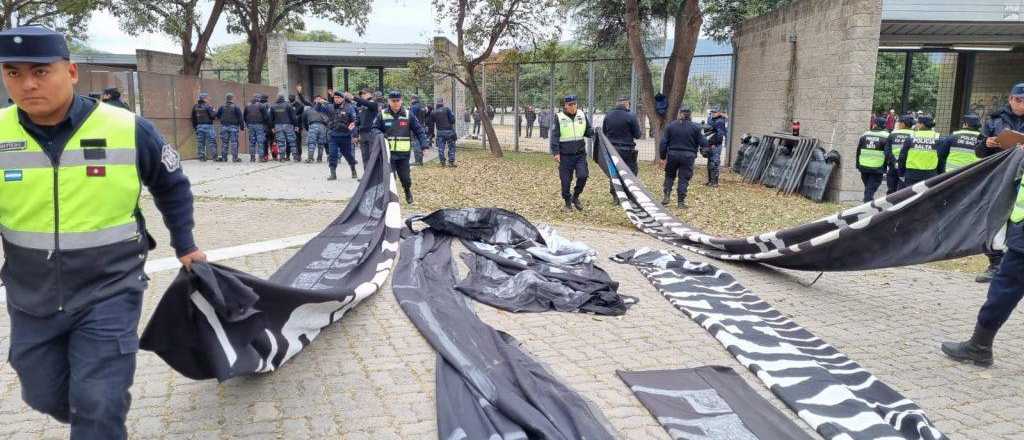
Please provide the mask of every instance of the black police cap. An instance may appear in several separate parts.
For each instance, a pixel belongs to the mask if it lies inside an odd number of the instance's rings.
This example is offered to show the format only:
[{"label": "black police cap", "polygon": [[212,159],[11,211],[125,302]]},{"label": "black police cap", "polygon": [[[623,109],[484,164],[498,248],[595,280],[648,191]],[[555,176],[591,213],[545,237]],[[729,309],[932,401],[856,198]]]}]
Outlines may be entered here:
[{"label": "black police cap", "polygon": [[24,63],[47,64],[63,60],[70,60],[70,53],[65,39],[62,34],[41,26],[24,26],[0,31],[0,63]]},{"label": "black police cap", "polygon": [[401,99],[402,95],[400,91],[392,91],[388,93],[388,98],[391,99]]}]

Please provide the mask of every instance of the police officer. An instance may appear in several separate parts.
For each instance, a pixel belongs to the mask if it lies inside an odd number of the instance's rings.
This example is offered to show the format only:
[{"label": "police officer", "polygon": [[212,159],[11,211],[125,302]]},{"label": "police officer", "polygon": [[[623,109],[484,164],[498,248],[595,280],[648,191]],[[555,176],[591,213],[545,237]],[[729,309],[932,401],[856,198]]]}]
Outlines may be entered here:
[{"label": "police officer", "polygon": [[214,129],[213,122],[216,118],[216,114],[213,108],[207,103],[208,93],[203,92],[198,95],[198,101],[193,107],[191,111],[191,123],[196,133],[197,141],[197,154],[200,161],[206,161],[208,151],[212,158],[216,158],[217,152],[217,147],[216,134]]},{"label": "police officer", "polygon": [[[577,99],[575,95],[569,95],[564,98],[563,110],[557,114],[551,128],[551,135],[549,143],[550,152],[559,164],[559,174],[561,186],[561,193],[564,203],[564,210],[570,211],[574,208],[580,211],[584,210],[579,199],[585,187],[589,174],[587,159],[585,138],[594,136],[591,124],[585,113],[577,108]],[[576,178],[575,188],[570,194],[570,187],[574,173]]]},{"label": "police officer", "polygon": [[[1016,306],[1024,296],[1024,181],[1018,189],[1016,202],[1010,217],[1006,235],[1007,249],[991,281],[986,301],[979,312],[974,332],[970,339],[961,343],[950,342],[942,343],[941,350],[951,358],[987,367],[993,363],[993,342],[997,332],[1010,316]],[[1024,83],[1019,83],[1011,89],[1008,106],[990,115],[982,131],[986,143],[977,149],[979,156],[985,157],[996,153],[1002,148],[1024,148],[1024,145],[1000,145],[996,137],[1005,130],[1024,132]]]},{"label": "police officer", "polygon": [[301,154],[303,145],[301,127],[302,129],[301,118],[307,105],[304,103],[305,99],[301,92],[302,88],[300,84],[295,87],[298,92],[298,97],[294,94],[287,96],[292,109],[292,113],[294,117],[293,128],[296,140],[294,146],[290,145],[285,149],[284,160],[287,161],[291,159],[293,154],[296,162],[301,161]]},{"label": "police officer", "polygon": [[707,186],[718,187],[719,183],[720,161],[724,143],[728,132],[728,125],[726,117],[717,106],[712,109],[712,116],[708,123],[711,130],[711,135],[708,141],[708,162],[707,166],[708,178]]},{"label": "police officer", "polygon": [[547,139],[549,135],[549,130],[551,123],[552,116],[552,112],[546,109],[545,109],[538,115],[538,123],[540,138]]},{"label": "police officer", "polygon": [[[410,108],[411,116],[417,120],[422,127],[427,123],[427,109],[420,101],[418,96],[414,95],[411,98],[411,104]],[[427,148],[426,144],[421,142],[417,139],[413,138],[412,143],[414,161],[412,165],[417,166],[421,166],[423,163],[423,150]]]},{"label": "police officer", "polygon": [[680,118],[672,122],[666,127],[659,146],[659,152],[660,166],[665,169],[665,178],[663,186],[663,197],[662,204],[666,206],[670,203],[672,190],[676,178],[678,175],[677,202],[677,208],[687,208],[685,201],[690,180],[693,176],[695,160],[700,149],[709,147],[708,139],[704,135],[701,127],[691,120],[692,111],[685,107],[680,110]]},{"label": "police officer", "polygon": [[225,96],[225,104],[218,109],[216,114],[216,118],[221,121],[221,153],[219,157],[214,160],[226,163],[229,150],[229,146],[233,162],[242,162],[238,155],[238,144],[239,130],[245,130],[243,115],[241,110],[233,101],[234,95],[228,92]]},{"label": "police officer", "polygon": [[445,107],[443,99],[438,98],[435,109],[430,114],[428,118],[428,124],[432,129],[436,137],[436,143],[438,151],[438,156],[441,166],[457,167],[456,162],[456,144],[457,136],[455,130],[455,115],[449,108]]},{"label": "police officer", "polygon": [[425,130],[416,118],[410,115],[408,111],[402,106],[402,94],[397,91],[393,91],[388,94],[387,107],[379,115],[375,121],[374,128],[384,134],[390,153],[390,161],[392,170],[397,174],[402,186],[408,204],[413,204],[412,185],[410,170],[410,156],[412,148],[412,139],[415,135],[421,143],[425,143]]},{"label": "police officer", "polygon": [[886,117],[875,117],[872,125],[872,129],[861,136],[857,149],[857,167],[860,172],[864,188],[863,202],[867,203],[874,200],[876,193],[882,182],[887,163],[885,150],[888,144],[890,133],[885,130]]},{"label": "police officer", "polygon": [[353,153],[352,140],[352,134],[357,124],[357,114],[354,106],[349,102],[350,94],[335,92],[332,98],[333,102],[324,104],[324,110],[328,116],[329,136],[328,164],[330,173],[329,180],[337,180],[336,171],[339,160],[339,155],[344,157],[349,166],[352,178],[357,180],[356,165],[356,160]]},{"label": "police officer", "polygon": [[896,123],[896,129],[891,132],[885,147],[885,152],[887,164],[886,179],[887,189],[886,194],[888,195],[897,191],[900,187],[901,178],[898,163],[898,159],[902,152],[907,142],[913,135],[914,131],[912,128],[916,123],[915,118],[911,113],[900,117]]},{"label": "police officer", "polygon": [[301,117],[301,125],[306,131],[305,147],[308,154],[307,155],[306,163],[313,163],[315,154],[319,150],[322,158],[322,152],[327,143],[327,127],[330,111],[325,100],[318,95],[314,96],[312,105],[304,107]]},{"label": "police officer", "polygon": [[[994,112],[988,116],[981,130],[981,135],[984,142],[976,148],[976,153],[980,158],[993,154],[996,150],[991,149],[997,146],[995,139],[1002,131],[1009,129],[1024,133],[1024,127],[1021,126],[1021,121],[1024,116],[1024,93],[1024,82],[1012,87],[1008,101],[1008,105]],[[1004,254],[1001,250],[986,254],[990,263],[988,269],[976,278],[976,282],[983,283],[991,282],[999,267]]]},{"label": "police officer", "polygon": [[245,108],[243,114],[243,118],[248,131],[250,162],[255,162],[258,155],[261,161],[265,160],[266,154],[266,141],[267,143],[266,129],[269,119],[268,111],[265,105],[260,103],[260,95],[258,94],[253,96],[252,100]]},{"label": "police officer", "polygon": [[533,130],[532,128],[537,118],[537,114],[535,109],[533,105],[528,105],[525,111],[526,131],[526,138],[531,138]]},{"label": "police officer", "polygon": [[118,88],[114,87],[109,87],[104,90],[101,96],[102,102],[118,107],[128,110],[130,110],[127,104],[121,100],[121,94]]},{"label": "police officer", "polygon": [[297,149],[297,142],[295,128],[299,118],[294,113],[293,108],[285,99],[284,94],[279,94],[276,103],[270,107],[270,115],[273,126],[274,137],[281,154],[280,160],[287,162],[289,159],[288,152]]},{"label": "police officer", "polygon": [[941,138],[939,150],[946,153],[946,160],[940,163],[939,173],[954,171],[967,166],[979,160],[977,153],[978,147],[984,145],[984,139],[979,131],[981,124],[980,117],[974,113],[966,113],[961,120],[961,129],[952,133],[948,136]]},{"label": "police officer", "polygon": [[371,90],[364,88],[352,99],[356,102],[358,114],[357,127],[358,139],[362,162],[365,170],[369,159],[371,142],[374,135],[373,130],[375,121],[380,112],[380,107],[374,99],[374,95]]},{"label": "police officer", "polygon": [[[634,175],[638,176],[638,166],[637,162],[638,156],[635,140],[640,138],[641,132],[636,116],[630,110],[630,99],[624,96],[618,98],[616,107],[606,113],[602,126],[602,131],[627,165]],[[609,183],[613,203],[617,203],[614,187]]]},{"label": "police officer", "polygon": [[923,115],[918,118],[916,129],[911,137],[905,141],[904,147],[898,158],[898,169],[902,179],[901,188],[910,187],[917,183],[938,175],[940,156],[937,146],[940,134],[933,130],[935,124],[933,118],[929,115]]},{"label": "police officer", "polygon": [[0,166],[4,171],[0,188],[0,224],[5,260],[0,276],[6,287],[6,302],[10,320],[9,361],[19,380],[22,398],[30,407],[69,425],[73,439],[124,439],[139,340],[137,332],[143,293],[147,286],[144,266],[148,251],[155,245],[140,213],[139,195],[142,185],[148,187],[170,231],[171,245],[185,268],[206,258],[193,241],[193,197],[175,148],[167,144],[150,122],[126,110],[74,94],[79,71],[70,58],[65,36],[42,27],[28,26],[0,31],[0,61],[3,71],[3,83],[16,105],[0,110]]}]

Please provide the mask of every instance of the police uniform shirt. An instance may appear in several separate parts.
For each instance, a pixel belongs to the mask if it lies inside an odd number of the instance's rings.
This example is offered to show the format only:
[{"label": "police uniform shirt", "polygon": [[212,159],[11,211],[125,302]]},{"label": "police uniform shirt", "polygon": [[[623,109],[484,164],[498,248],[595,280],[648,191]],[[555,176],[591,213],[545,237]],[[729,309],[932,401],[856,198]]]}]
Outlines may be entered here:
[{"label": "police uniform shirt", "polygon": [[[179,257],[187,254],[197,249],[192,232],[194,226],[193,213],[193,199],[189,181],[181,169],[179,156],[174,147],[166,142],[149,121],[139,116],[135,116],[136,130],[137,165],[142,182],[149,189],[170,233],[172,246]],[[94,99],[75,95],[65,119],[55,126],[41,126],[34,123],[23,110],[18,109],[19,122],[29,135],[33,137],[52,161],[58,158],[63,151],[64,145],[99,103]]]}]

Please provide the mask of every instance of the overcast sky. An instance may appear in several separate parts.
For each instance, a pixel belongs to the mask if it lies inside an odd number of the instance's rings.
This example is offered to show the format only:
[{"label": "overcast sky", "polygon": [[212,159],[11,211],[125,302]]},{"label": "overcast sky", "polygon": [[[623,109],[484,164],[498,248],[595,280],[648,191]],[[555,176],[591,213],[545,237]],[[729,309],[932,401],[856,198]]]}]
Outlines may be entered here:
[{"label": "overcast sky", "polygon": [[[421,43],[438,34],[438,28],[433,17],[433,10],[428,0],[375,0],[364,35],[360,36],[351,28],[342,27],[324,20],[306,17],[306,30],[327,30],[346,40],[379,43]],[[116,17],[104,11],[95,13],[90,22],[88,32],[88,44],[98,50],[114,53],[133,53],[136,49],[141,48],[176,53],[180,53],[180,44],[170,37],[162,34],[149,34],[137,36],[130,36],[121,31]],[[226,32],[226,19],[223,14],[211,39],[211,45],[216,46],[244,40],[244,35],[234,35]]]}]

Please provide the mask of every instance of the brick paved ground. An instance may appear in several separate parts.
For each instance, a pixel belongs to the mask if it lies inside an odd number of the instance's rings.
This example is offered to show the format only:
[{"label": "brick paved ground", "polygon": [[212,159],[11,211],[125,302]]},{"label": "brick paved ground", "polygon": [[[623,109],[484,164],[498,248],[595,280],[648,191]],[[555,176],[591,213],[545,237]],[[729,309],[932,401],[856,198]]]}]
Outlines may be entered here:
[{"label": "brick paved ground", "polygon": [[[155,354],[141,353],[129,426],[133,438],[276,438],[437,439],[434,411],[434,353],[400,310],[387,287],[323,332],[310,347],[275,373],[223,383],[191,381],[171,371]],[[1014,317],[997,340],[997,366],[987,370],[948,361],[936,349],[941,339],[967,335],[985,292],[966,275],[915,268],[827,274],[811,288],[801,286],[817,274],[722,264],[763,298],[876,374],[879,378],[918,402],[951,438],[984,439],[1018,439],[1024,437],[1024,341],[1020,315]],[[625,439],[669,438],[613,373],[617,369],[666,369],[715,364],[742,367],[706,332],[668,304],[634,268],[605,261],[607,256],[630,247],[663,245],[638,233],[560,226],[565,235],[589,243],[600,252],[603,267],[621,283],[621,292],[642,299],[626,316],[614,318],[562,313],[510,314],[477,304],[476,309],[486,322],[519,338],[526,348],[581,394],[595,402]],[[212,199],[199,202],[197,238],[207,249],[317,231],[343,208],[339,202]],[[0,438],[66,438],[67,428],[28,409],[21,401],[16,376],[6,363],[0,363]],[[287,249],[226,261],[231,266],[266,277],[296,250]],[[156,273],[146,295],[144,323],[174,272]],[[750,373],[740,371],[755,390],[793,417]],[[0,351],[8,348],[9,321],[6,313],[0,314]]]}]

